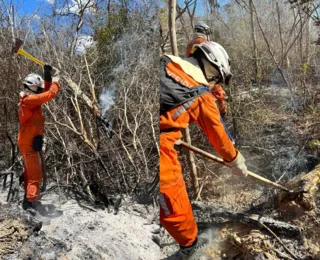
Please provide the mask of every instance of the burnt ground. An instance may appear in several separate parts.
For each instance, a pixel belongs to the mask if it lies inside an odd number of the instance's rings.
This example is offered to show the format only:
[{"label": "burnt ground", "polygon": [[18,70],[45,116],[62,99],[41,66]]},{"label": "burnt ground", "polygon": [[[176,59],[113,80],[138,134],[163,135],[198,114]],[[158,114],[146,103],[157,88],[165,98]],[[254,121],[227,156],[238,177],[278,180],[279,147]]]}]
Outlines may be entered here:
[{"label": "burnt ground", "polygon": [[[200,232],[207,228],[213,229],[215,233],[214,241],[211,247],[207,251],[207,259],[222,259],[245,260],[266,259],[270,260],[283,259],[320,259],[320,192],[316,193],[315,198],[316,208],[310,211],[306,211],[294,202],[292,202],[282,205],[278,208],[272,208],[259,209],[259,218],[263,217],[269,220],[274,220],[281,225],[289,224],[282,229],[266,228],[257,221],[246,222],[240,213],[252,214],[253,212],[258,213],[254,210],[259,205],[267,201],[275,194],[274,190],[263,186],[248,179],[233,176],[229,173],[224,173],[224,175],[218,175],[207,183],[202,195],[206,202],[193,202],[194,214],[197,221]],[[178,246],[172,239],[165,230],[161,229],[161,259],[173,260],[180,259],[178,252]]]},{"label": "burnt ground", "polygon": [[138,204],[128,197],[123,199],[118,214],[104,210],[84,201],[80,201],[60,190],[48,187],[49,191],[45,193],[37,204],[37,214],[33,216],[22,209],[20,203],[23,197],[22,189],[20,187],[19,202],[9,204],[5,202],[7,189],[0,192],[0,259],[7,260],[23,260],[27,259],[38,260],[50,260],[61,259],[65,260],[102,259],[137,259],[159,259],[159,246],[153,239],[153,235],[158,232],[159,226],[154,220],[155,209],[151,206]]}]

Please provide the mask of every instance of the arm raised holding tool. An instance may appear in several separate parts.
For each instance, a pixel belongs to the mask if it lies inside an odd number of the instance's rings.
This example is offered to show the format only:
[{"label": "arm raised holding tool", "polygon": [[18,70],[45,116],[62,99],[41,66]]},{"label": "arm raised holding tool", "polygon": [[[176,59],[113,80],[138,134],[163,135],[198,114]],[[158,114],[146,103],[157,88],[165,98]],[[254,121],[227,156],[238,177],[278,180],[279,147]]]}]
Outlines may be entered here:
[{"label": "arm raised holding tool", "polygon": [[18,111],[20,126],[18,137],[18,144],[24,163],[24,183],[25,193],[24,208],[27,209],[32,210],[34,206],[34,202],[40,197],[40,183],[43,178],[43,185],[42,190],[44,190],[46,185],[46,179],[44,163],[44,157],[42,151],[44,132],[44,123],[45,119],[43,115],[41,105],[53,99],[57,94],[59,90],[58,78],[52,78],[53,70],[50,65],[44,65],[44,81],[40,75],[33,73],[28,75],[23,82],[24,92],[23,90],[20,94],[19,110]]}]

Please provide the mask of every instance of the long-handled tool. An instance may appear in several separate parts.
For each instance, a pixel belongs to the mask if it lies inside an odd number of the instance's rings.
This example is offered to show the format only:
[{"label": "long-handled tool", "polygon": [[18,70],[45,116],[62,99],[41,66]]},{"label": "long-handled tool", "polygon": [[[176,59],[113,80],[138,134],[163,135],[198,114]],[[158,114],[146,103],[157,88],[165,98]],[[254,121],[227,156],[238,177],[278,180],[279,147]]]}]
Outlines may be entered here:
[{"label": "long-handled tool", "polygon": [[[227,166],[222,158],[220,158],[202,150],[185,142],[181,140],[179,140],[174,144],[179,145],[190,150],[207,158],[217,162],[226,166]],[[262,183],[273,186],[274,187],[289,193],[296,194],[300,194],[304,192],[303,190],[295,191],[290,190],[287,188],[281,185],[263,177],[252,172],[248,171],[248,176],[249,176],[261,182]]]},{"label": "long-handled tool", "polygon": [[46,64],[28,53],[22,49],[23,41],[20,39],[16,38],[12,48],[12,52],[15,53],[22,55],[27,58],[33,61],[43,67]]}]

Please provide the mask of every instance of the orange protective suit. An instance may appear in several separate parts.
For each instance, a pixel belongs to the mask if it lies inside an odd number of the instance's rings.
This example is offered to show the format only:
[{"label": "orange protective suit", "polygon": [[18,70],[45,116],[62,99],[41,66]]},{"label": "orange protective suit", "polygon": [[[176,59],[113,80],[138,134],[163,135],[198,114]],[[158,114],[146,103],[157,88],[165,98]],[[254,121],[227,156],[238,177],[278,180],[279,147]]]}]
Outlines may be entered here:
[{"label": "orange protective suit", "polygon": [[45,89],[43,93],[37,94],[31,94],[22,92],[20,95],[19,109],[18,114],[19,116],[20,128],[18,136],[18,144],[24,163],[24,181],[26,197],[29,202],[35,201],[40,195],[40,184],[42,177],[42,164],[39,152],[33,150],[32,145],[35,136],[44,135],[44,122],[45,120],[42,114],[41,105],[49,101],[55,97],[59,89],[59,84],[55,82],[45,82]]},{"label": "orange protective suit", "polygon": [[216,100],[216,103],[218,107],[220,114],[222,115],[226,114],[227,110],[227,103],[226,101],[228,97],[227,96],[225,92],[222,87],[218,84],[216,84],[211,91],[211,93],[215,96]]},{"label": "orange protective suit", "polygon": [[194,45],[202,43],[208,40],[205,39],[207,38],[203,38],[206,36],[203,36],[203,37],[199,35],[200,36],[197,36],[188,43],[186,50],[186,57],[189,58],[190,56]]},{"label": "orange protective suit", "polygon": [[[213,95],[209,91],[199,95],[189,102],[171,109],[160,115],[160,218],[161,223],[176,241],[182,246],[190,246],[195,240],[198,232],[196,223],[194,219],[182,174],[181,166],[178,160],[178,155],[174,147],[174,143],[182,137],[181,129],[186,127],[191,123],[196,122],[205,134],[217,152],[227,161],[231,161],[238,155],[220,120],[220,115]],[[180,85],[182,84],[191,88],[204,84],[204,81],[198,83],[189,73],[189,75],[183,70],[183,66],[179,64],[179,60],[175,59],[175,62],[171,60],[165,67],[166,75],[161,74],[161,77],[171,78]],[[188,71],[194,71],[199,68],[195,68]]]}]

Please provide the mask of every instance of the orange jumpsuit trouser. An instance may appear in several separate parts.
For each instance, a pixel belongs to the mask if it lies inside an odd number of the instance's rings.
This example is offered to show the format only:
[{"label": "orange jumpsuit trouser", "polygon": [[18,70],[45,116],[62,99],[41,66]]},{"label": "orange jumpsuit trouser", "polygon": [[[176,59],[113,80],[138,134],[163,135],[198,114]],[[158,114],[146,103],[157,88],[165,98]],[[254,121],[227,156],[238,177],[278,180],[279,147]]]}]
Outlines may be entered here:
[{"label": "orange jumpsuit trouser", "polygon": [[197,226],[195,221],[183,178],[181,166],[178,160],[178,155],[174,147],[175,142],[183,136],[180,131],[164,133],[160,134],[160,222],[175,240],[182,246],[190,246],[196,238],[198,231]]},{"label": "orange jumpsuit trouser", "polygon": [[26,146],[22,146],[24,147],[20,147],[20,149],[22,156],[24,164],[24,186],[27,199],[27,201],[32,202],[36,201],[39,198],[40,194],[40,185],[42,178],[42,164],[40,154],[32,149],[32,147]]},{"label": "orange jumpsuit trouser", "polygon": [[[176,130],[160,134],[160,219],[161,223],[174,239],[182,246],[190,246],[196,238],[198,231],[186,190],[185,184],[183,179],[181,166],[178,160],[178,155],[174,147],[174,143],[183,136],[180,131]],[[165,129],[170,129],[170,127],[177,129],[183,128],[192,122],[196,122],[205,134],[216,151],[227,161],[231,161],[236,157],[237,153],[220,119],[220,115],[213,96],[209,93],[198,97],[186,112],[181,113],[176,120],[171,117],[179,108],[174,109],[160,117],[160,128]]]}]

